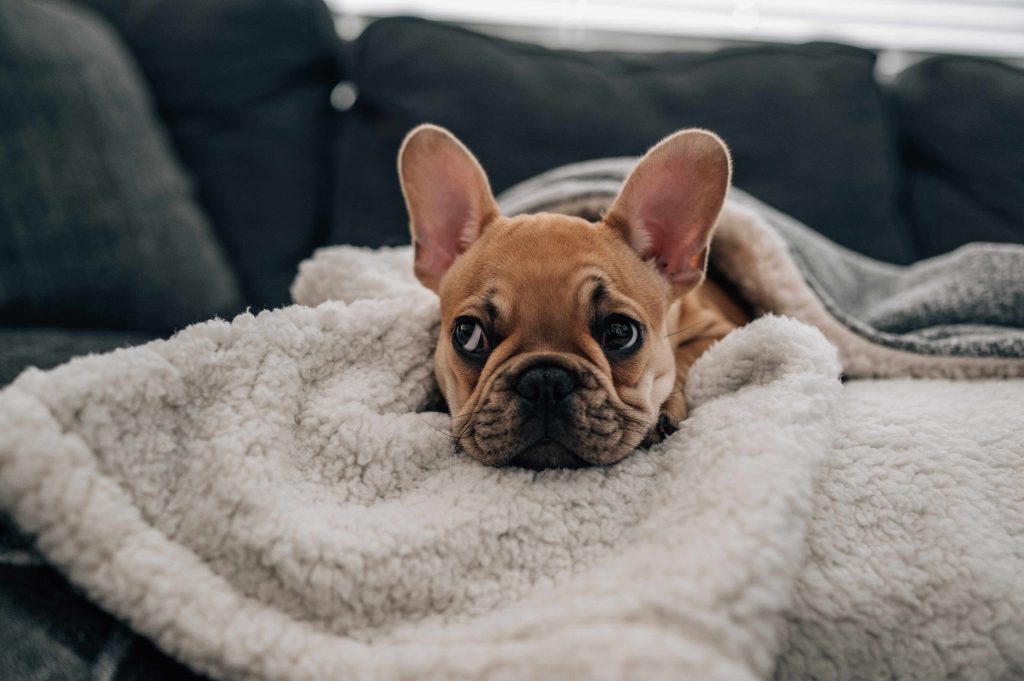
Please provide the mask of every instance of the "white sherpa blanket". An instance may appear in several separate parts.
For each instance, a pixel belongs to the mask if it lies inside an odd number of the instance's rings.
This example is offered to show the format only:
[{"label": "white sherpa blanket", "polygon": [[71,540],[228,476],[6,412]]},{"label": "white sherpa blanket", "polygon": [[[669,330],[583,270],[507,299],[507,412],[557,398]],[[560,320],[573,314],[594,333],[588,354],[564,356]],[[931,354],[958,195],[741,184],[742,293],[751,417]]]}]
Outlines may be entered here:
[{"label": "white sherpa blanket", "polygon": [[[0,503],[37,542],[38,548],[96,601],[196,670],[224,679],[702,679],[825,678],[1012,678],[1024,671],[1024,410],[1021,383],[887,382],[841,386],[836,352],[815,329],[785,318],[765,317],[725,338],[695,364],[687,390],[693,414],[668,441],[608,468],[536,472],[487,468],[453,452],[444,414],[416,411],[429,400],[437,299],[396,272],[408,270],[408,250],[375,253],[343,248],[333,256],[353,265],[333,274],[332,293],[344,300],[195,325],[167,341],[77,360],[49,372],[28,371],[0,394]],[[308,267],[296,295],[317,278]]]}]

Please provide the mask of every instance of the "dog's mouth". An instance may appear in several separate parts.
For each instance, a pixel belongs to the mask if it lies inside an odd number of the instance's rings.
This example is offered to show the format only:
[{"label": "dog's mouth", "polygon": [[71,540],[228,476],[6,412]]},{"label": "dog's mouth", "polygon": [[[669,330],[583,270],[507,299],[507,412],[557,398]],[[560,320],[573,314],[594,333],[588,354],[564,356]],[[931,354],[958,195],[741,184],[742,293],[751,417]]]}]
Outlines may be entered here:
[{"label": "dog's mouth", "polygon": [[554,438],[544,435],[510,459],[507,465],[534,470],[541,470],[551,468],[579,468],[588,466],[592,464],[576,454],[571,448],[563,444]]},{"label": "dog's mouth", "polygon": [[485,418],[473,427],[473,434],[462,443],[471,445],[465,449],[475,458],[491,465],[512,466],[535,470],[554,468],[578,468],[613,464],[625,458],[633,451],[650,443],[649,438],[656,430],[656,425],[646,426],[619,417],[607,416],[599,420],[565,419],[551,419],[534,416],[522,420],[513,414],[497,418],[494,424]]}]

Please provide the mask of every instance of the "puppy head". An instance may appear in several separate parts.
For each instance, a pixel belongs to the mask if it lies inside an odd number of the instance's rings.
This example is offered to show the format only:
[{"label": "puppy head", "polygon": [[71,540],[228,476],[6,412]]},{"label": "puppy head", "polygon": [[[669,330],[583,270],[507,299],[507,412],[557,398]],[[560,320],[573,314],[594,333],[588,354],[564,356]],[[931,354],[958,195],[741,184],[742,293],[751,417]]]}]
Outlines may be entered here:
[{"label": "puppy head", "polygon": [[423,124],[408,135],[399,153],[399,171],[414,240],[416,277],[441,297],[442,332],[435,356],[435,374],[453,415],[451,430],[467,453],[485,464],[537,468],[615,463],[631,453],[650,433],[676,381],[675,363],[665,315],[672,301],[694,289],[704,279],[709,243],[730,179],[730,160],[724,144],[713,133],[697,130],[679,131],[652,148],[637,165],[604,218],[596,223],[565,215],[539,214],[502,217],[483,170],[471,153],[445,129]]}]

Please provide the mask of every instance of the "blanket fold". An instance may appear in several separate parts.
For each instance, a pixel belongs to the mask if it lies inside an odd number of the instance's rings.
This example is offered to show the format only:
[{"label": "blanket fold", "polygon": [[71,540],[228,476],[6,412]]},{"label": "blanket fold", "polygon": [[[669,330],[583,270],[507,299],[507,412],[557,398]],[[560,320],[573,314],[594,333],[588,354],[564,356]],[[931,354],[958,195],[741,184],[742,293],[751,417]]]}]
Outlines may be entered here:
[{"label": "blanket fold", "polygon": [[772,668],[804,550],[814,472],[830,446],[838,369],[834,351],[816,331],[788,320],[769,317],[730,337],[696,365],[691,398],[701,406],[672,439],[613,468],[546,472],[489,469],[454,453],[442,414],[416,411],[427,399],[436,313],[425,293],[407,293],[384,304],[371,300],[293,308],[193,326],[167,341],[74,361],[51,372],[28,371],[0,395],[0,502],[35,539],[40,550],[98,602],[197,670],[229,679],[420,678],[657,678],[687,670],[691,679],[762,679]]}]

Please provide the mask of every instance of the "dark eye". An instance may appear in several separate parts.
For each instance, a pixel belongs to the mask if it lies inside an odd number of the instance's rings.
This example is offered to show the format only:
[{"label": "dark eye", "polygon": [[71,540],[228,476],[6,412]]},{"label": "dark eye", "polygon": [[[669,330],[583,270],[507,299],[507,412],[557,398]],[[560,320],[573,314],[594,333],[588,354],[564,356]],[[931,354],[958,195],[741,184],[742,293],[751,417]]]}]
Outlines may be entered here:
[{"label": "dark eye", "polygon": [[490,353],[491,347],[481,324],[473,318],[463,317],[456,320],[452,337],[453,344],[458,351],[465,355],[475,358],[481,358]]},{"label": "dark eye", "polygon": [[599,339],[606,352],[615,353],[629,353],[639,348],[642,344],[643,339],[640,325],[631,319],[622,315],[613,315],[605,321],[601,335]]}]

